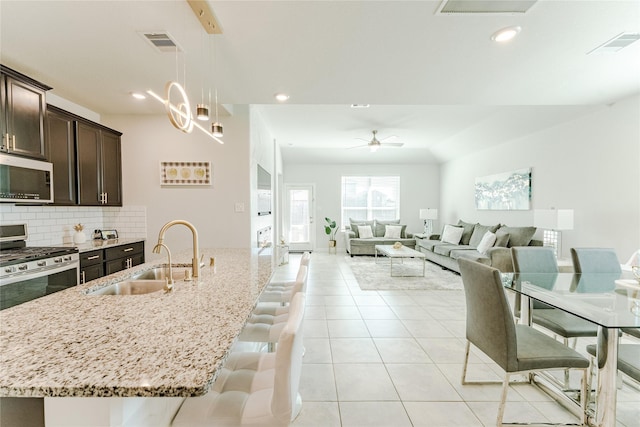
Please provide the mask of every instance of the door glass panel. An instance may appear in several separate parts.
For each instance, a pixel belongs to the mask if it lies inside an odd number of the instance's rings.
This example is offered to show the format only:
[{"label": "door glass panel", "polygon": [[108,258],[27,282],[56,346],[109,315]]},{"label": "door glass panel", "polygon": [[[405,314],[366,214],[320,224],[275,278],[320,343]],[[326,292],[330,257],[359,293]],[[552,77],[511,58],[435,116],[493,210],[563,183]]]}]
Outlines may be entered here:
[{"label": "door glass panel", "polygon": [[310,225],[309,221],[310,217],[310,194],[308,190],[304,189],[292,189],[289,193],[289,239],[290,243],[303,243],[310,242]]}]

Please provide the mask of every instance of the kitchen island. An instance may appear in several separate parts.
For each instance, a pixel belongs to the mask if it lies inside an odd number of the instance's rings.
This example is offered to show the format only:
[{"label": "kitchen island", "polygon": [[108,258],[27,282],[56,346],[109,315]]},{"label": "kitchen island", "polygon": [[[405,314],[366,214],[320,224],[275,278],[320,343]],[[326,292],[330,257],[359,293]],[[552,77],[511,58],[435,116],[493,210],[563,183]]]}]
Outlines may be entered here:
[{"label": "kitchen island", "polygon": [[[69,404],[78,406],[77,397],[100,399],[82,399],[82,403],[97,402],[98,407],[108,405],[112,424],[119,423],[125,425],[128,417],[150,401],[162,404],[165,399],[128,399],[136,397],[158,398],[195,396],[205,394],[214,382],[218,372],[264,287],[272,275],[271,251],[252,249],[202,249],[205,265],[198,278],[191,281],[177,280],[171,293],[162,291],[141,295],[91,295],[87,293],[126,279],[134,274],[161,265],[161,261],[150,262],[0,312],[0,397],[45,397],[45,415],[47,424],[54,424],[53,413]],[[193,254],[190,250],[174,254],[172,261],[178,271],[188,269]],[[123,408],[116,417],[122,417],[121,421],[114,421],[114,404]],[[215,258],[215,266],[210,266],[210,258]]]}]

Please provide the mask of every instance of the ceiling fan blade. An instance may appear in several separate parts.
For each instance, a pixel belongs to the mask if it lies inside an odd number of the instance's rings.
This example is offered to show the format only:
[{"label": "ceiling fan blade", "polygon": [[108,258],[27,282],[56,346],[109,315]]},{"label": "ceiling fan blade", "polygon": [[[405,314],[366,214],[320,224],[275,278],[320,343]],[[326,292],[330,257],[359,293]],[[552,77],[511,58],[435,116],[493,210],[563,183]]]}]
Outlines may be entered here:
[{"label": "ceiling fan blade", "polygon": [[349,147],[346,149],[349,149],[347,150],[360,148],[367,147],[369,146],[369,144],[363,144],[365,145],[361,145]]},{"label": "ceiling fan blade", "polygon": [[382,142],[387,142],[395,140],[398,137],[395,135],[391,135],[379,141]]},{"label": "ceiling fan blade", "polygon": [[364,141],[368,143],[372,141],[370,140],[369,140],[362,138],[355,138],[353,139]]},{"label": "ceiling fan blade", "polygon": [[380,145],[384,146],[391,147],[400,147],[404,145],[404,143],[383,143]]}]

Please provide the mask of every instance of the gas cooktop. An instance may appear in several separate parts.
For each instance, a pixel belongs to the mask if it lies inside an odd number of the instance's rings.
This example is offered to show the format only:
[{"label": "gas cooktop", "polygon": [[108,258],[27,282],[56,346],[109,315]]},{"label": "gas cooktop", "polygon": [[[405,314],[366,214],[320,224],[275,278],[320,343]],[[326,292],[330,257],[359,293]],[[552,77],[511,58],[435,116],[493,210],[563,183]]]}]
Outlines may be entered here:
[{"label": "gas cooktop", "polygon": [[49,258],[66,254],[75,253],[79,251],[75,248],[53,247],[24,247],[20,248],[16,248],[0,249],[0,266],[4,266],[24,262]]}]

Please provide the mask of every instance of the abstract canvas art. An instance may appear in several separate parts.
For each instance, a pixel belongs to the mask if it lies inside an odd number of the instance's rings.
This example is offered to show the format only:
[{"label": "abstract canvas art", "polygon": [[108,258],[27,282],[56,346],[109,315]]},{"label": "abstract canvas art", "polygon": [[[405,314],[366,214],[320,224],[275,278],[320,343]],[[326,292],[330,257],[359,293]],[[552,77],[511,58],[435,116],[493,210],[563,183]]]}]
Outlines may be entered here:
[{"label": "abstract canvas art", "polygon": [[475,183],[475,196],[476,208],[480,210],[529,210],[531,202],[531,168],[527,168],[518,170],[476,178]]}]

